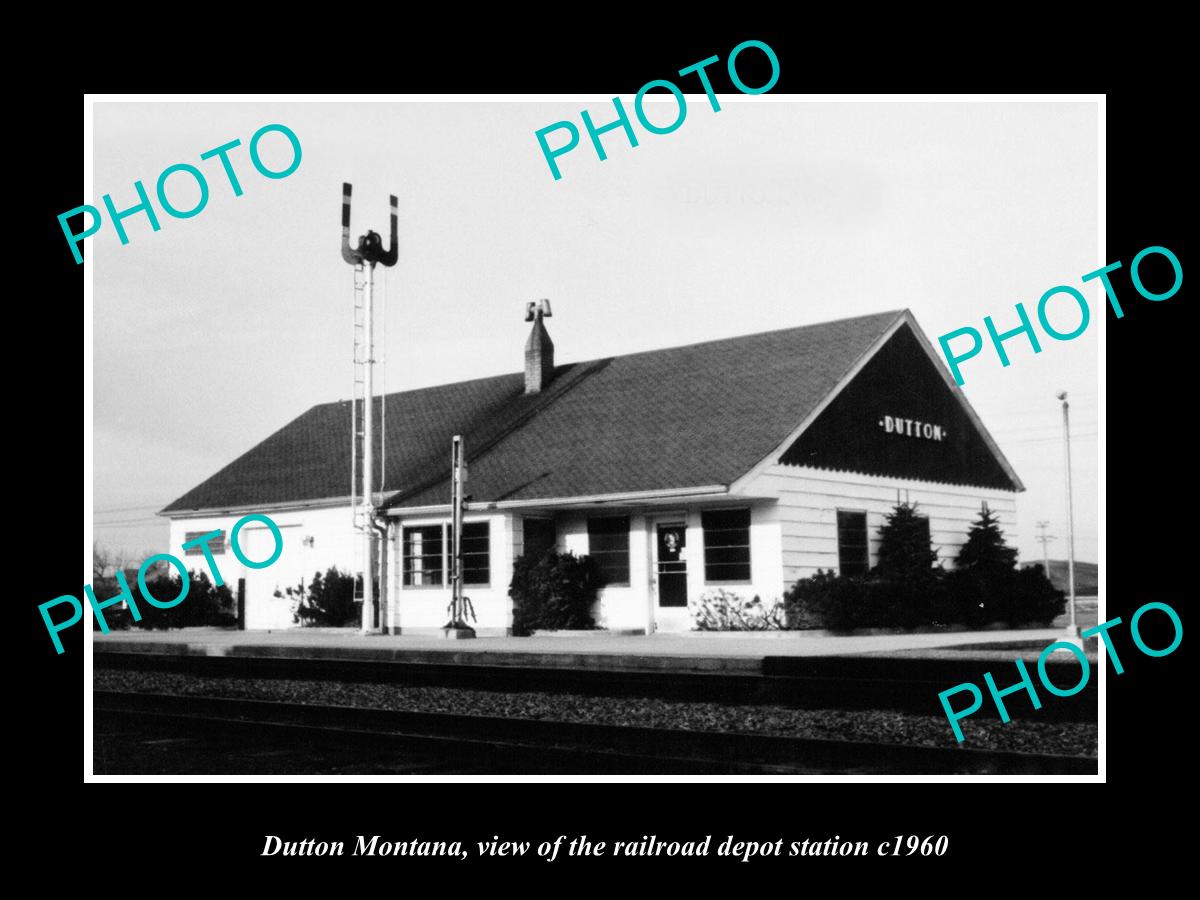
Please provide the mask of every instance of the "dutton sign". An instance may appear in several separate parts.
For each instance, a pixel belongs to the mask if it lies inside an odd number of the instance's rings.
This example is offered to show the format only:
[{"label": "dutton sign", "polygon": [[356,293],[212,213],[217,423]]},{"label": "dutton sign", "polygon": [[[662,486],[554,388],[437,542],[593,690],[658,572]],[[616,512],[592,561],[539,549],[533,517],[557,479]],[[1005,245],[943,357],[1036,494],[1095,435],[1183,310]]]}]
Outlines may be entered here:
[{"label": "dutton sign", "polygon": [[911,436],[937,441],[942,441],[946,433],[941,426],[922,422],[917,420],[886,416],[878,423],[887,433]]}]

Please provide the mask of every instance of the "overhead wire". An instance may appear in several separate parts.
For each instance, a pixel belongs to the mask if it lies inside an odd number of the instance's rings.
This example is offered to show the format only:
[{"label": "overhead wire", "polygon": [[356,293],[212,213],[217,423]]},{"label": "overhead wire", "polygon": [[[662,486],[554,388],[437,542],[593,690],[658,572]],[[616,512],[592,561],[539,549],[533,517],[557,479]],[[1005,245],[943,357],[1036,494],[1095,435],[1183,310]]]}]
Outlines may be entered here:
[{"label": "overhead wire", "polygon": [[[1012,440],[1007,440],[1002,443],[1007,445],[1024,444],[1047,443],[1061,441],[1062,439],[1061,435],[1054,435],[1043,437],[1034,437]],[[1098,432],[1082,432],[1080,433],[1072,433],[1070,436],[1072,440],[1088,440],[1098,437]]]},{"label": "overhead wire", "polygon": [[145,509],[158,509],[160,504],[144,504],[138,506],[120,507],[100,509],[92,511],[96,514],[104,514],[122,512],[138,511]]}]

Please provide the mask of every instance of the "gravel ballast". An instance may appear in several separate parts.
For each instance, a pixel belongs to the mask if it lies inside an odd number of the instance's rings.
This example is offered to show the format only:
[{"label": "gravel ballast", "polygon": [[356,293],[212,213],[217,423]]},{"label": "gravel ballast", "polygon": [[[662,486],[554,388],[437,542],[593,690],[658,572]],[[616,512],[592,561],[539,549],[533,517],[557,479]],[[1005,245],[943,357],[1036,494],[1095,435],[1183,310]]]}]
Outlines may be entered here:
[{"label": "gravel ballast", "polygon": [[228,679],[173,673],[97,669],[93,675],[94,690],[193,695],[418,712],[481,715],[624,726],[762,734],[795,737],[999,750],[1092,757],[1097,756],[1098,730],[1097,724],[1040,722],[1034,716],[1003,723],[993,718],[963,719],[964,742],[959,746],[945,717],[916,715],[889,710],[800,709],[769,705],[739,705],[710,702],[679,702],[648,698],[600,697],[575,694],[532,692],[498,692],[455,688],[287,679]]}]

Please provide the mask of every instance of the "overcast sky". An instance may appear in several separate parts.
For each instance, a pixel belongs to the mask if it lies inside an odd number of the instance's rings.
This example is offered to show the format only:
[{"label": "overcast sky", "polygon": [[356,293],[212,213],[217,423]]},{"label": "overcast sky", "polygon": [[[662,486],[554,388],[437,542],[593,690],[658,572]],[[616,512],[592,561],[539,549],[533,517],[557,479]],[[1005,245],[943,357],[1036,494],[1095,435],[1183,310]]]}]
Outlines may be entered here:
[{"label": "overcast sky", "polygon": [[[589,108],[597,125],[610,120],[605,100],[544,103],[96,103],[94,120],[94,206],[109,192],[118,210],[136,204],[135,178],[152,193],[159,173],[172,163],[192,162],[208,175],[211,200],[193,219],[161,218],[157,233],[140,214],[125,221],[131,243],[121,247],[110,222],[87,242],[88,264],[94,267],[94,498],[97,542],[136,561],[167,546],[167,524],[153,513],[315,404],[351,395],[351,270],[339,256],[341,183],[354,183],[353,235],[386,230],[388,194],[400,197],[400,262],[383,274],[388,392],[516,371],[523,367],[524,302],[548,296],[555,312],[548,324],[560,364],[908,307],[930,339],[992,315],[1001,329],[1017,325],[1014,303],[1023,300],[1032,318],[1041,293],[1099,267],[1095,104],[862,104],[781,102],[779,98],[723,98],[719,114],[699,95],[678,131],[657,137],[639,129],[637,149],[618,130],[603,136],[609,160],[598,161],[587,140],[559,160],[564,178],[554,181],[537,145],[535,130]],[[1051,557],[1065,557],[1065,507],[1059,390],[1071,392],[1077,558],[1097,560],[1098,414],[1097,321],[1104,315],[1097,282],[1084,289],[1094,312],[1088,332],[1070,343],[1044,339],[1036,356],[1023,338],[1007,342],[1013,365],[1003,369],[990,349],[964,366],[965,392],[1028,488],[1019,500],[1021,558],[1040,559],[1034,523],[1051,521]],[[296,131],[304,152],[299,170],[283,180],[266,180],[250,164],[246,145],[259,126],[279,121]],[[236,138],[243,144],[230,154],[245,193],[235,199],[217,161],[200,162],[200,153]],[[261,144],[265,163],[279,169],[290,159],[286,141],[276,133]],[[185,210],[197,197],[186,176],[175,175],[168,196]],[[1076,324],[1066,303],[1052,320],[1064,332]],[[650,116],[669,123],[674,101]]]}]

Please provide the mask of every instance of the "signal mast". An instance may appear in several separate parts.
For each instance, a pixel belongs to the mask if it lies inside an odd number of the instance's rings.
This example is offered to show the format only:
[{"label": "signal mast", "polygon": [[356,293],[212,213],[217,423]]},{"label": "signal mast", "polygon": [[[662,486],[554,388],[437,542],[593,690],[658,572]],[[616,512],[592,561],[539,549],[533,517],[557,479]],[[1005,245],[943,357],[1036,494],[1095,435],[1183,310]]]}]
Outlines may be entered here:
[{"label": "signal mast", "polygon": [[[375,265],[393,267],[398,259],[397,231],[398,215],[398,198],[390,194],[390,247],[385,252],[380,234],[371,230],[359,237],[355,248],[350,245],[350,210],[352,186],[343,182],[342,232],[341,251],[343,260],[354,267],[355,309],[354,342],[354,396],[352,400],[352,448],[351,505],[355,530],[361,531],[363,560],[361,633],[368,634],[381,630],[382,614],[379,625],[375,624],[375,592],[374,588],[376,532],[374,498],[377,480],[375,476],[374,393],[373,291]],[[385,469],[385,461],[381,460],[379,470]],[[362,405],[361,420],[358,413],[360,400]]]}]

